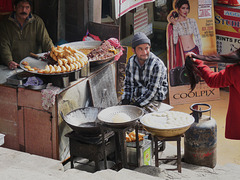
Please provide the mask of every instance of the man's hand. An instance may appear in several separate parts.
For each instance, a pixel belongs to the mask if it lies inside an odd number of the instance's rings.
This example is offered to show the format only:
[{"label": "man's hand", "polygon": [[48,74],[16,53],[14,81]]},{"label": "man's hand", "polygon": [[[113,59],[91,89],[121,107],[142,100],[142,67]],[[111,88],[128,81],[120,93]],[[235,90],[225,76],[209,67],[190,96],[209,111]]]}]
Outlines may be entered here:
[{"label": "man's hand", "polygon": [[12,70],[17,68],[19,65],[19,64],[13,61],[10,61],[8,64],[8,68]]}]

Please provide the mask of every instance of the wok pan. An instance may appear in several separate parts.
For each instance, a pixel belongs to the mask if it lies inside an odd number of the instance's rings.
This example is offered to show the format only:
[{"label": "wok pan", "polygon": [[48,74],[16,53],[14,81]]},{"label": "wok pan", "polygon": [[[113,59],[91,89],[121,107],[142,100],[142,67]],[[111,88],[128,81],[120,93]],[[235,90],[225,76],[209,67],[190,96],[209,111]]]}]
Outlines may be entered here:
[{"label": "wok pan", "polygon": [[102,108],[92,107],[85,107],[87,108],[82,108],[76,109],[64,116],[62,112],[60,112],[60,114],[62,118],[68,125],[72,130],[80,134],[91,135],[97,135],[101,133],[100,128],[97,124],[97,117],[98,113],[102,110]]},{"label": "wok pan", "polygon": [[[116,105],[118,106],[113,106],[106,108],[99,112],[98,116],[99,122],[108,126],[113,127],[120,128],[124,128],[132,125],[143,116],[143,112],[142,108],[136,106],[130,105]],[[119,123],[116,123],[112,121],[113,117],[119,113],[124,113],[128,115],[131,119],[131,120]]]}]

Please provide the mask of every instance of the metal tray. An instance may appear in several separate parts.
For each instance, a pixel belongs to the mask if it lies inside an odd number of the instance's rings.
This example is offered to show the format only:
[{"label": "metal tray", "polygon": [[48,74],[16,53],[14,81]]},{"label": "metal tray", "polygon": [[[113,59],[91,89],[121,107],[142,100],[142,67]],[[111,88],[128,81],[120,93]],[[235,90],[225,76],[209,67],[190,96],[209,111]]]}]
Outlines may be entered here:
[{"label": "metal tray", "polygon": [[[68,72],[58,73],[47,73],[49,74],[42,73],[38,73],[38,71],[29,71],[24,67],[26,66],[21,63],[24,61],[25,61],[29,63],[29,66],[34,67],[41,69],[45,69],[45,66],[48,64],[53,64],[51,60],[51,63],[49,59],[49,61],[41,60],[36,59],[31,57],[27,57],[23,59],[20,63],[20,68],[23,69],[23,70],[33,74],[44,75],[63,75],[68,74],[79,71],[83,68],[80,68],[80,69]],[[40,55],[39,53],[38,55]],[[57,65],[57,62],[56,63]]]},{"label": "metal tray", "polygon": [[26,88],[34,90],[41,90],[46,88],[47,84],[44,84],[40,85],[33,85],[25,86]]},{"label": "metal tray", "polygon": [[[114,59],[117,54],[113,56],[103,60],[89,60],[90,66],[95,66],[103,64],[111,61],[114,60]],[[117,48],[117,50],[119,54],[119,50]]]}]

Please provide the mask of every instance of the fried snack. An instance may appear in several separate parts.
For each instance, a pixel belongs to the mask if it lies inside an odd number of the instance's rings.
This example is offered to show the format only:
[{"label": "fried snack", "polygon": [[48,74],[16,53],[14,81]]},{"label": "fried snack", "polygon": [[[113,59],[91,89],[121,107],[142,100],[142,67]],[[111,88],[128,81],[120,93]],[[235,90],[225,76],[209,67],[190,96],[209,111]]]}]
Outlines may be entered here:
[{"label": "fried snack", "polygon": [[62,59],[58,59],[58,65],[61,66],[63,65],[63,63]]},{"label": "fried snack", "polygon": [[30,64],[26,61],[24,61],[23,60],[22,65],[27,66]]},{"label": "fried snack", "polygon": [[54,65],[55,73],[61,73],[62,70],[60,66]]},{"label": "fried snack", "polygon": [[44,69],[40,69],[39,71],[38,69],[38,73],[45,73],[45,70]]},{"label": "fried snack", "polygon": [[36,70],[31,67],[32,66],[27,65],[29,66],[24,66],[24,68],[25,68],[29,71],[34,71]]},{"label": "fried snack", "polygon": [[43,73],[48,73],[46,74],[50,73],[50,69],[49,65],[46,65],[44,70]]},{"label": "fried snack", "polygon": [[[135,130],[133,131],[128,134],[126,132],[126,141],[129,142],[135,142],[136,140],[136,135]],[[146,134],[140,133],[138,133],[139,142],[140,141],[142,141],[145,135]]]},{"label": "fried snack", "polygon": [[83,53],[77,50],[70,47],[64,46],[65,47],[58,46],[56,47],[52,47],[50,54],[50,57],[57,62],[57,64],[53,66],[51,65],[47,65],[44,70],[40,70],[37,72],[47,74],[56,73],[69,72],[77,70],[83,67],[88,63],[88,59],[86,55]]},{"label": "fried snack", "polygon": [[126,134],[126,142],[131,142],[131,139],[127,133]]},{"label": "fried snack", "polygon": [[67,71],[67,68],[65,66],[61,66],[61,72],[63,73]]},{"label": "fried snack", "polygon": [[51,65],[49,65],[49,69],[50,69],[49,73],[55,73],[55,68]]},{"label": "fried snack", "polygon": [[67,64],[65,65],[67,72],[70,72],[71,70],[69,65]]},{"label": "fried snack", "polygon": [[70,64],[70,71],[74,71],[76,68],[74,64],[72,64],[74,63]]}]

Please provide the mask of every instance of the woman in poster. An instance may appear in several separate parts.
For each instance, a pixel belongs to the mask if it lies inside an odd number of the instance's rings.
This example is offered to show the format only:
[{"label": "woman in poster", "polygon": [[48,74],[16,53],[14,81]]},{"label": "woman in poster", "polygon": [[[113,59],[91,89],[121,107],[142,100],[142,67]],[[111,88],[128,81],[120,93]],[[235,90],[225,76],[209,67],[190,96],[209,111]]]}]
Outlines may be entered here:
[{"label": "woman in poster", "polygon": [[189,52],[193,52],[196,54],[202,54],[202,44],[198,26],[195,19],[191,18],[187,18],[190,11],[190,5],[188,0],[176,0],[175,3],[175,10],[174,10],[169,14],[168,19],[169,22],[167,30],[168,34],[167,35],[168,37],[169,69],[172,69],[178,67],[182,67],[184,64],[185,58],[185,54]]}]

